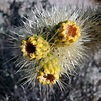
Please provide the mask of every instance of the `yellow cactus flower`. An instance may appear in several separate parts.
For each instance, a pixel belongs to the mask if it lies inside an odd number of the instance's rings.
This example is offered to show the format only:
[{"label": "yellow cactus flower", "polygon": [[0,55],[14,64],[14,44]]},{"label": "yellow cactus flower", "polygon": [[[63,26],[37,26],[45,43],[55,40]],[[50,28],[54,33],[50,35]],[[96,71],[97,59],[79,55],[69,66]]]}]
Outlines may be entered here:
[{"label": "yellow cactus flower", "polygon": [[[57,81],[58,83],[60,72],[60,68],[58,64],[58,62],[56,62],[56,58],[52,58],[49,56],[48,56],[44,59],[42,59],[39,63],[39,67],[41,68],[38,69],[37,78],[39,82],[45,85],[46,84],[56,84]],[[48,57],[48,61],[47,59]]]},{"label": "yellow cactus flower", "polygon": [[28,57],[30,60],[35,59],[40,60],[38,59],[42,59],[41,58],[46,56],[50,49],[50,47],[49,43],[40,36],[34,35],[32,36],[30,36],[23,40],[22,41],[21,46],[20,47],[24,57]]},{"label": "yellow cactus flower", "polygon": [[75,42],[75,40],[76,42],[79,37],[80,37],[81,33],[80,35],[80,29],[78,25],[76,25],[76,23],[69,20],[65,20],[67,21],[61,22],[55,26],[54,34],[55,33],[56,33],[56,37],[53,37],[56,39],[54,39],[57,44],[68,45],[69,45]]}]

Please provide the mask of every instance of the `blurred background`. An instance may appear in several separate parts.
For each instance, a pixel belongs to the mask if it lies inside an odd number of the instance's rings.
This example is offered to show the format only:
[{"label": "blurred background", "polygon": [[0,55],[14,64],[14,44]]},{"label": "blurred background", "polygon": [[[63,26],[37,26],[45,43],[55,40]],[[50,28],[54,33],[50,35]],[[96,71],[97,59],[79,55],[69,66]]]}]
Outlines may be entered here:
[{"label": "blurred background", "polygon": [[[101,101],[101,49],[100,49],[92,56],[90,60],[85,63],[81,67],[76,70],[74,70],[78,73],[70,76],[70,77],[71,78],[66,81],[68,84],[68,86],[65,93],[59,92],[58,93],[56,88],[55,90],[57,92],[53,94],[50,94],[49,98],[48,98],[41,96],[40,92],[38,88],[32,89],[31,87],[27,88],[19,84],[18,81],[20,74],[15,74],[16,70],[16,68],[14,68],[13,61],[8,62],[10,63],[4,63],[9,60],[9,57],[8,50],[3,50],[5,43],[6,37],[2,36],[1,32],[0,33],[0,101]],[[0,0],[0,28],[2,31],[2,28],[6,32],[14,27],[18,27],[23,26],[21,22],[24,19],[22,15],[27,16],[25,15],[33,9],[34,10],[35,10],[35,6],[37,6],[42,3],[42,6],[45,10],[46,8],[48,9],[52,7],[55,3],[62,4],[66,3],[64,4],[80,5],[84,4],[84,7],[91,6],[95,8],[95,7],[99,6],[97,12],[98,10],[98,15],[101,14],[101,0]]]}]

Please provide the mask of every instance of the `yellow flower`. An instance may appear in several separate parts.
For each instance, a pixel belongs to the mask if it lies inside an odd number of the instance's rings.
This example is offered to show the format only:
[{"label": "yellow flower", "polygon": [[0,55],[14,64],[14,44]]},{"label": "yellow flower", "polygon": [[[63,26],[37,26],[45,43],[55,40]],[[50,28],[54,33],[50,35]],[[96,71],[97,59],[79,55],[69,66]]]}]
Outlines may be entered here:
[{"label": "yellow flower", "polygon": [[65,45],[69,45],[75,42],[75,40],[76,42],[79,37],[80,37],[81,33],[80,35],[80,29],[78,25],[76,25],[76,23],[69,20],[68,20],[61,22],[54,27],[54,33],[56,33],[56,37],[55,35],[54,39],[56,43],[57,44],[62,45],[60,44]]},{"label": "yellow flower", "polygon": [[39,62],[39,67],[41,68],[38,69],[37,78],[40,83],[45,84],[56,84],[57,81],[58,83],[60,72],[60,68],[57,61],[56,60],[58,59],[54,58],[50,57],[52,56],[47,56],[47,57],[43,59]]},{"label": "yellow flower", "polygon": [[34,35],[32,36],[30,36],[23,40],[22,41],[21,46],[20,47],[24,57],[28,57],[30,60],[35,59],[40,60],[38,59],[42,59],[41,58],[46,56],[50,49],[50,47],[49,43],[40,36]]}]

